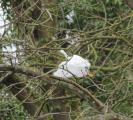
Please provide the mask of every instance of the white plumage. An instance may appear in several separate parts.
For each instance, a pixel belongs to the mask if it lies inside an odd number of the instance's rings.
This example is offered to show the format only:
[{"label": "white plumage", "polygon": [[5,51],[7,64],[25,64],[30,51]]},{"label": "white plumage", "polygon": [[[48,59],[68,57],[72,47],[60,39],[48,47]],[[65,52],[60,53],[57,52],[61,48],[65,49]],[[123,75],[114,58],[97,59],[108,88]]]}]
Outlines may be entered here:
[{"label": "white plumage", "polygon": [[74,76],[77,77],[84,77],[88,75],[89,71],[91,65],[89,61],[85,59],[80,56],[76,55],[74,55],[71,57],[70,57],[65,53],[66,52],[62,50],[60,51],[67,59],[67,60],[62,62],[62,63],[59,64],[57,71],[56,71],[52,74],[57,77],[66,78],[70,78]]}]

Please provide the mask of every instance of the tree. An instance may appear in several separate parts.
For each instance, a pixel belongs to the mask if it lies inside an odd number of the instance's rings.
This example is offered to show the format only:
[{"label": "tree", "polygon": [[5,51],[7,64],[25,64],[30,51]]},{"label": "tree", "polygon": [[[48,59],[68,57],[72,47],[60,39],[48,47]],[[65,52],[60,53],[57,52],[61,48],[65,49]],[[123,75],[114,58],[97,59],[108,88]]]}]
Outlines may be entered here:
[{"label": "tree", "polygon": [[[11,32],[6,31],[1,38],[2,42],[1,44],[2,48],[10,43],[15,45],[17,49],[15,52],[17,52],[16,58],[18,64],[14,64],[12,55],[8,56],[10,65],[7,65],[7,62],[3,60],[4,56],[0,56],[2,60],[0,65],[1,77],[1,82],[2,88],[8,88],[8,91],[2,90],[5,93],[10,91],[12,93],[10,97],[14,100],[14,96],[19,100],[19,104],[22,104],[24,108],[30,116],[35,119],[49,120],[50,119],[58,120],[78,119],[92,119],[98,120],[99,116],[105,119],[131,119],[118,113],[125,113],[131,116],[132,106],[131,108],[132,88],[132,84],[129,84],[132,77],[132,49],[133,45],[132,40],[132,16],[131,12],[121,0],[106,1],[96,0],[86,0],[68,1],[62,0],[58,1],[50,0],[33,0],[29,1],[15,0],[4,0],[1,1],[4,12],[10,22],[9,31]],[[59,49],[65,49],[67,52],[80,55],[91,61],[92,65],[91,69],[95,74],[94,78],[89,77],[83,78],[73,78],[69,80],[62,79],[51,75],[49,70],[57,69],[59,63],[64,59],[58,52]],[[132,8],[132,2],[127,0],[126,3]],[[66,48],[62,48],[66,43],[70,45]],[[7,98],[3,98],[4,101]]]}]

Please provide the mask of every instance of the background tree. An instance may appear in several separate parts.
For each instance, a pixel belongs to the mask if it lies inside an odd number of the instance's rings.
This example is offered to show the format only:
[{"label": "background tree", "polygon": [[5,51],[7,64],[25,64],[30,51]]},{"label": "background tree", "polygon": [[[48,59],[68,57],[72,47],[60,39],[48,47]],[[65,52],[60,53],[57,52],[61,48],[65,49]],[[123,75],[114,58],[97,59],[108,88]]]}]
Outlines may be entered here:
[{"label": "background tree", "polygon": [[[6,17],[9,21],[8,27],[5,31],[1,38],[1,50],[7,46],[13,44],[17,47],[15,51],[16,55],[15,58],[17,62],[14,64],[14,56],[11,54],[6,54],[2,50],[1,53],[1,62],[0,66],[1,76],[1,102],[0,106],[1,110],[0,115],[1,119],[23,119],[27,118],[32,119],[56,119],[54,120],[67,119],[87,119],[96,120],[102,117],[107,120],[111,118],[114,119],[115,115],[119,120],[121,116],[125,119],[131,119],[124,116],[132,117],[132,64],[133,63],[132,58],[133,47],[132,36],[132,12],[127,5],[132,9],[132,2],[130,1],[114,0],[110,1],[108,0],[104,1],[100,0],[84,0],[70,1],[60,0],[56,1],[52,0],[33,0],[29,1],[15,0],[2,0],[1,5]],[[52,71],[57,68],[59,63],[64,59],[57,51],[64,48],[70,55],[77,54],[87,59],[89,59],[92,65],[91,70],[96,76],[93,78],[88,77],[86,78],[65,80],[51,76]],[[105,115],[106,111],[108,114]],[[123,116],[120,115],[122,112]]]}]

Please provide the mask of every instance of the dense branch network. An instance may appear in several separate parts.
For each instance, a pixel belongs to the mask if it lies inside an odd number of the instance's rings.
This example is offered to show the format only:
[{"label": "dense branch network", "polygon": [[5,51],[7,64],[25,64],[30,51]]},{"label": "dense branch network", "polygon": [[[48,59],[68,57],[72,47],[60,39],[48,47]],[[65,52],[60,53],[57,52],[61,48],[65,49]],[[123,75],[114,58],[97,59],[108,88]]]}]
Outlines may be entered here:
[{"label": "dense branch network", "polygon": [[[91,97],[91,100],[95,102],[95,104],[97,107],[97,109],[101,111],[102,113],[103,111],[103,115],[98,115],[90,118],[90,120],[96,119],[94,120],[99,120],[99,116],[107,120],[110,119],[116,119],[120,120],[123,119],[127,120],[131,120],[131,119],[121,115],[115,113],[111,111],[111,113],[106,113],[107,106],[98,99],[93,95],[92,96],[91,92],[81,86],[75,82],[71,80],[67,80],[59,78],[52,76],[48,76],[43,73],[39,72],[39,70],[36,70],[34,71],[28,68],[26,68],[19,66],[14,66],[2,64],[0,64],[0,71],[8,71],[8,73],[4,76],[6,77],[1,78],[1,83],[6,78],[14,73],[19,73],[32,77],[43,80],[48,83],[51,83],[52,80],[55,80],[65,83],[69,84],[67,85],[69,89],[72,89],[78,93],[77,96],[79,93],[81,97],[86,96],[85,98],[86,98],[90,99]],[[43,115],[42,115],[37,118],[38,120],[42,119],[47,118],[47,115],[45,114]]]}]

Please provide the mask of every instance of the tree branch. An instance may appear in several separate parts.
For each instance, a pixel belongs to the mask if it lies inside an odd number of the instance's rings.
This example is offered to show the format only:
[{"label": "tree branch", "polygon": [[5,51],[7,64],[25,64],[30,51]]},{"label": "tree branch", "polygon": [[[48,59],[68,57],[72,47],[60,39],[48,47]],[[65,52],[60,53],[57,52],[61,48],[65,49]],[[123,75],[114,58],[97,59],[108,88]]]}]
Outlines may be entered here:
[{"label": "tree branch", "polygon": [[[101,114],[89,117],[87,116],[84,117],[84,116],[78,119],[89,120],[132,120],[131,118],[115,113],[107,113],[105,114]],[[42,115],[36,118],[38,120],[43,119],[41,118],[46,118],[52,114],[52,113],[50,114],[49,112],[48,114]],[[64,115],[68,113],[53,113],[54,114],[64,114]]]},{"label": "tree branch", "polygon": [[[9,92],[10,90],[22,104],[27,112],[32,116],[35,114],[38,107],[36,104],[36,103],[33,102],[34,99],[32,95],[30,94],[28,93],[30,93],[28,89],[24,87],[26,86],[26,85],[20,81],[18,77],[13,74],[13,72],[9,72],[1,79],[1,83],[5,84],[9,89]],[[45,120],[47,119],[42,119]]]},{"label": "tree branch", "polygon": [[[16,73],[26,74],[24,75],[35,77],[42,80],[45,80],[45,82],[50,83],[54,82],[52,81],[54,80],[62,82],[67,83],[67,86],[68,88],[73,90],[74,91],[75,91],[82,96],[87,96],[85,97],[90,99],[91,98],[95,103],[95,104],[100,111],[104,112],[105,108],[105,105],[98,99],[93,95],[92,96],[91,92],[84,88],[82,86],[71,80],[67,80],[53,76],[47,76],[43,73],[39,72],[38,70],[34,71],[27,68],[25,68],[18,66],[12,66],[8,65],[0,64],[0,71],[12,71]],[[70,88],[69,86],[70,84]]]},{"label": "tree branch", "polygon": [[116,113],[107,113],[103,115],[104,114],[102,114],[94,116],[88,118],[88,117],[83,120],[133,120],[130,118]]}]

